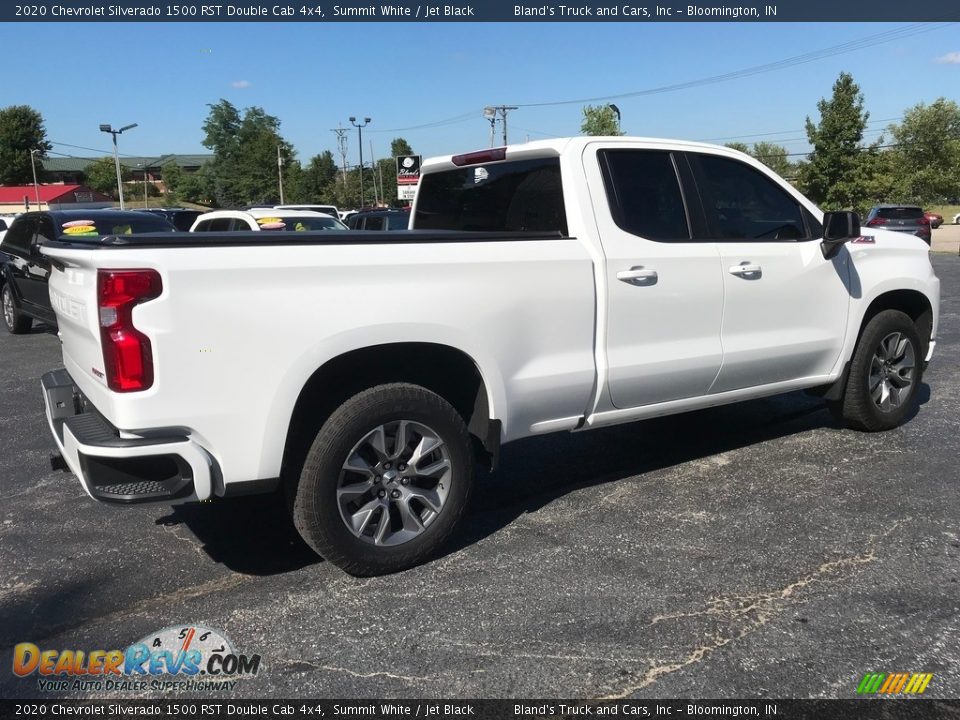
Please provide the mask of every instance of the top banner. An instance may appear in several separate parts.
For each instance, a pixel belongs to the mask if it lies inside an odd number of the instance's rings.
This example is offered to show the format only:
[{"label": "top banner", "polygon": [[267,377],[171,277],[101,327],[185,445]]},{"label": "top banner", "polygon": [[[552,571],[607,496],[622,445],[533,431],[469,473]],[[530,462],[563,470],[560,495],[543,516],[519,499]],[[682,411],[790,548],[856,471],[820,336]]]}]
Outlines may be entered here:
[{"label": "top banner", "polygon": [[4,4],[0,9],[0,21],[55,22],[314,22],[629,22],[938,22],[960,20],[957,0],[920,0],[908,4],[900,0],[875,0],[867,5],[860,2],[828,0],[797,0],[722,4],[717,2],[675,3],[662,0],[658,2],[580,2],[569,0],[567,5],[554,2],[508,2],[504,0],[456,1],[452,4],[409,2],[377,4],[307,1],[282,3],[222,2],[218,4],[169,4],[129,0],[123,3],[116,0],[41,0],[28,4]]}]

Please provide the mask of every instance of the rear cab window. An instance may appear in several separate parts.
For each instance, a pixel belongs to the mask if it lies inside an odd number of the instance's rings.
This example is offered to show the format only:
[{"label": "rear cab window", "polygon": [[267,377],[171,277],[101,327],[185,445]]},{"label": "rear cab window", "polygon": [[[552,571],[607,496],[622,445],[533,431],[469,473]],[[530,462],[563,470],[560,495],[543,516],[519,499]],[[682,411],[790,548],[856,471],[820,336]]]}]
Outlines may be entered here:
[{"label": "rear cab window", "polygon": [[426,174],[421,178],[413,227],[422,230],[559,233],[568,236],[559,157],[541,158],[492,162]]},{"label": "rear cab window", "polygon": [[918,220],[924,218],[924,211],[919,207],[904,206],[902,207],[882,207],[877,209],[877,216],[889,220]]}]

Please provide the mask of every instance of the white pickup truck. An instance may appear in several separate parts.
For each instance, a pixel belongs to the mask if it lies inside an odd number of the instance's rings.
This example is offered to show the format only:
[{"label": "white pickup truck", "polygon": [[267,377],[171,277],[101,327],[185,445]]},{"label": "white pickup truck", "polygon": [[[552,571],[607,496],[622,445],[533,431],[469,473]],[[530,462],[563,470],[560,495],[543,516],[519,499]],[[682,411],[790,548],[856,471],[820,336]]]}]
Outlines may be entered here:
[{"label": "white pickup truck", "polygon": [[478,466],[495,467],[501,444],[536,434],[583,430],[803,389],[820,393],[849,426],[872,432],[897,426],[915,409],[923,370],[935,347],[940,288],[921,238],[875,229],[863,236],[854,213],[822,213],[786,182],[753,159],[727,148],[679,141],[580,137],[433,159],[425,164],[408,232],[239,233],[60,239],[42,250],[51,260],[50,294],[58,319],[65,368],[47,373],[42,381],[50,427],[66,462],[92,498],[112,503],[180,503],[283,488],[298,532],[317,552],[354,575],[392,572],[423,561],[445,541],[463,514]]}]

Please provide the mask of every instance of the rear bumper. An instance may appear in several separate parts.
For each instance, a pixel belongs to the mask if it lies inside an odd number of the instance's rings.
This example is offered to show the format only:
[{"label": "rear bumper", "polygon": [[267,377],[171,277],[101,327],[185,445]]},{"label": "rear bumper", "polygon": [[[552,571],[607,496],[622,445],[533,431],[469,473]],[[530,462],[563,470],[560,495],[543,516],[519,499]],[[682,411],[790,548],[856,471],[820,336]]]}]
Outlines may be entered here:
[{"label": "rear bumper", "polygon": [[143,437],[125,438],[83,398],[66,369],[45,373],[41,380],[49,427],[65,462],[92,498],[106,503],[125,504],[155,503],[176,504],[208,499],[211,495],[211,476],[214,462],[207,452],[188,437],[174,432]]}]

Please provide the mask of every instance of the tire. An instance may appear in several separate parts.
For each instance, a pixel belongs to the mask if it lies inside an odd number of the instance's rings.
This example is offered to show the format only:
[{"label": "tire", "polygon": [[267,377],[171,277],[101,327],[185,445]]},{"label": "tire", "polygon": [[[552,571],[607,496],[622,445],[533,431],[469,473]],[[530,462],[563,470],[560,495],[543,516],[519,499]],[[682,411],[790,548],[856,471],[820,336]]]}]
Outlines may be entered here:
[{"label": "tire", "polygon": [[29,331],[32,325],[32,318],[23,315],[17,305],[9,283],[4,283],[2,290],[2,305],[4,324],[8,332],[12,334],[23,334]]},{"label": "tire", "polygon": [[292,521],[305,542],[321,556],[352,575],[367,576],[396,572],[422,563],[443,546],[461,519],[472,489],[474,466],[471,441],[462,418],[446,400],[423,387],[402,383],[379,385],[355,395],[334,411],[322,426],[310,448],[292,497]]},{"label": "tire", "polygon": [[831,409],[848,427],[869,432],[887,430],[899,426],[914,410],[918,401],[918,390],[922,381],[924,345],[911,318],[898,310],[885,310],[873,317],[866,325],[855,350],[845,391],[841,400],[831,404]]}]

